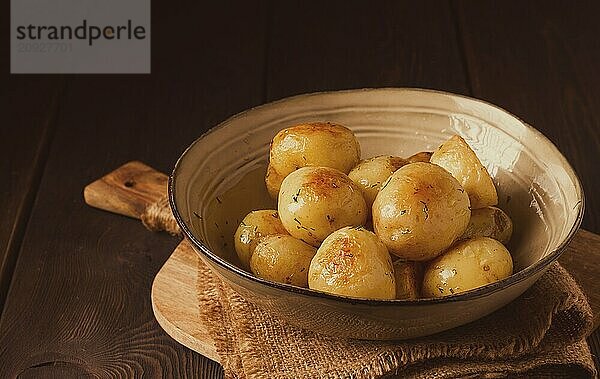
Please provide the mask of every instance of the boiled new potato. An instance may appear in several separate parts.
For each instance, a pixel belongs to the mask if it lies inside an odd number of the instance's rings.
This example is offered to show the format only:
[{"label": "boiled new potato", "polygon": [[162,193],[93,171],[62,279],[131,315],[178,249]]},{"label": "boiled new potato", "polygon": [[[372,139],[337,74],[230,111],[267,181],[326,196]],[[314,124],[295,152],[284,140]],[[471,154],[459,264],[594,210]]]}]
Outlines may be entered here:
[{"label": "boiled new potato", "polygon": [[308,280],[309,288],[335,294],[361,298],[384,299],[394,299],[396,290],[394,275],[391,258],[384,244],[372,233],[361,227],[346,227],[334,232],[326,238],[311,261]]},{"label": "boiled new potato", "polygon": [[364,225],[367,215],[367,207],[360,188],[345,174],[335,169],[326,167],[304,167],[291,173],[283,180],[278,199],[278,211],[283,225],[291,235],[317,247],[332,232],[346,226]]},{"label": "boiled new potato", "polygon": [[373,223],[375,232],[392,254],[407,260],[422,261],[433,259],[449,247],[465,230],[470,218],[469,199],[464,189],[452,175],[440,167],[430,163],[418,162],[403,166],[392,175],[384,185],[376,197],[372,210]]},{"label": "boiled new potato", "polygon": [[486,237],[479,237],[458,243],[442,255],[429,263],[425,271],[422,290],[423,297],[440,297],[462,292],[489,284],[507,277],[513,273],[513,264],[511,256],[507,249],[499,241]]},{"label": "boiled new potato", "polygon": [[460,136],[453,136],[436,150],[431,157],[430,162],[439,165],[451,173],[461,184],[468,193],[470,200],[472,209],[476,209],[496,205],[498,202],[497,192],[493,182],[488,172],[469,145]]},{"label": "boiled new potato", "polygon": [[257,276],[261,278],[277,282],[295,285],[301,287],[308,287],[308,274],[311,261],[316,252],[316,248],[288,235],[271,235],[262,238],[260,243],[256,247],[251,257],[250,262],[251,271]]},{"label": "boiled new potato", "polygon": [[348,175],[361,189],[368,208],[370,209],[377,194],[385,181],[398,169],[407,163],[405,159],[393,156],[379,156],[361,161],[357,166],[352,169]]},{"label": "boiled new potato", "polygon": [[505,212],[498,208],[494,207],[484,207],[486,208],[475,209],[471,211],[471,217],[467,227],[460,239],[468,239],[476,237],[489,237],[499,241],[506,245],[509,241],[511,237],[513,229],[513,225],[511,219]]},{"label": "boiled new potato", "polygon": [[430,159],[432,155],[432,152],[419,152],[415,154],[406,159],[409,163],[422,162],[430,162]]},{"label": "boiled new potato", "polygon": [[421,283],[422,285],[422,267],[420,263],[411,261],[396,260],[393,264],[396,289],[396,299],[415,299],[419,298]]},{"label": "boiled new potato", "polygon": [[308,166],[319,167],[329,167],[334,168],[347,174],[354,167],[358,164],[361,154],[359,143],[351,130],[343,126],[328,122],[312,122],[287,128],[279,132],[273,139],[271,143],[269,160],[272,167],[283,179],[290,173],[299,168]]},{"label": "boiled new potato", "polygon": [[235,233],[234,238],[234,244],[236,252],[244,268],[248,269],[250,260],[254,250],[258,244],[260,239],[265,236],[275,234],[288,234],[282,223],[276,210],[258,210],[251,212],[242,220]]},{"label": "boiled new potato", "polygon": [[280,174],[269,164],[267,168],[265,179],[265,183],[269,194],[273,199],[277,199],[280,187],[284,177]]}]

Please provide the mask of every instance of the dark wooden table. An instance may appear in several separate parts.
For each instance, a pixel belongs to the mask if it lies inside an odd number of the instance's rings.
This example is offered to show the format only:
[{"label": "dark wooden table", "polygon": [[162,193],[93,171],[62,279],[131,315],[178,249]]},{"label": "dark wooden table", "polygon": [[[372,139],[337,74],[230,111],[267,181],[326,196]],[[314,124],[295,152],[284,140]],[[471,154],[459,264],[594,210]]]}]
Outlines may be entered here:
[{"label": "dark wooden table", "polygon": [[[554,142],[574,166],[584,184],[588,203],[583,228],[600,234],[600,22],[600,2],[583,2],[513,1],[501,4],[486,1],[374,2],[334,1],[207,4],[157,1],[152,3],[152,75],[5,75],[2,90],[5,120],[0,129],[0,306],[0,376],[62,377],[83,375],[126,376],[142,373],[149,376],[221,377],[221,366],[176,343],[160,329],[152,314],[150,299],[151,281],[178,241],[166,235],[148,233],[138,221],[98,211],[83,204],[82,187],[128,160],[139,159],[167,173],[184,148],[209,127],[246,108],[298,93],[362,87],[405,86],[440,89],[481,98],[502,106],[536,127]],[[6,54],[0,68],[6,74],[10,70]],[[598,354],[598,332],[589,339]]]}]

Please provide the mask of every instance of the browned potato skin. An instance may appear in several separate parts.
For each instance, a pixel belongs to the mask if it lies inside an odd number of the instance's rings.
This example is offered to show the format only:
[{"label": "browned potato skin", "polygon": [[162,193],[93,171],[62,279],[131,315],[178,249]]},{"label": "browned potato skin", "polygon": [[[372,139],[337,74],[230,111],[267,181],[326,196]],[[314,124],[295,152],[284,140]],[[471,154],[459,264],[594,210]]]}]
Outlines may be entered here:
[{"label": "browned potato skin", "polygon": [[260,243],[256,247],[250,261],[251,271],[258,277],[276,282],[290,284],[301,287],[308,287],[308,274],[311,261],[316,252],[315,248],[295,238],[288,235],[271,235],[262,238]]},{"label": "browned potato skin", "polygon": [[429,163],[419,162],[403,166],[390,177],[377,196],[373,205],[372,212],[374,231],[387,247],[391,253],[406,260],[423,261],[435,258],[451,245],[466,229],[470,217],[469,200],[467,194],[455,178],[442,168]]},{"label": "browned potato skin", "polygon": [[299,168],[308,166],[319,167],[329,167],[334,168],[346,174],[359,163],[361,153],[359,143],[351,130],[343,126],[328,122],[313,122],[289,127],[279,132],[272,140],[270,150],[270,165],[282,178]]},{"label": "browned potato skin", "polygon": [[276,234],[288,234],[282,223],[276,210],[259,210],[251,212],[242,220],[235,233],[234,238],[234,247],[244,269],[250,269],[250,259],[255,249],[259,242],[264,236]]},{"label": "browned potato skin", "polygon": [[383,299],[394,299],[396,288],[391,258],[384,244],[379,240],[375,234],[361,227],[345,227],[333,233],[325,239],[311,262],[309,273],[309,288],[339,295],[360,298]]},{"label": "browned potato skin", "polygon": [[460,239],[469,239],[477,237],[489,237],[499,241],[505,245],[509,242],[513,231],[513,225],[509,216],[499,208],[490,206],[485,208],[475,209],[471,211],[471,217],[467,228]]},{"label": "browned potato skin", "polygon": [[476,209],[496,205],[498,202],[497,192],[493,182],[489,174],[475,153],[461,136],[454,135],[437,149],[431,157],[430,162],[439,165],[451,173],[461,184],[467,192],[469,196],[472,209]]},{"label": "browned potato skin", "polygon": [[420,297],[420,288],[422,283],[423,271],[421,263],[412,261],[408,261],[396,260],[393,264],[396,288],[396,299],[413,300]]},{"label": "browned potato skin", "polygon": [[419,152],[407,158],[408,163],[425,162],[430,162],[430,159],[433,153],[434,152],[427,152],[423,151],[425,152]]},{"label": "browned potato skin", "polygon": [[278,210],[282,223],[288,232],[293,236],[317,247],[331,233],[345,226],[365,225],[368,210],[359,187],[342,172],[329,167],[304,167],[289,174],[284,180],[281,187],[278,202]]},{"label": "browned potato skin", "polygon": [[408,163],[405,159],[399,157],[382,155],[367,159],[360,162],[357,166],[352,169],[348,175],[361,189],[368,208],[371,209],[373,203],[377,194],[385,181],[398,169]]},{"label": "browned potato skin", "polygon": [[505,278],[511,275],[513,271],[513,264],[511,255],[499,241],[486,237],[480,237],[464,241],[455,245],[442,255],[429,263],[425,271],[422,290],[423,297],[442,297],[462,292],[489,284]]},{"label": "browned potato skin", "polygon": [[269,164],[267,168],[265,179],[265,183],[269,194],[273,199],[277,199],[280,188],[284,178],[285,177],[280,174]]}]

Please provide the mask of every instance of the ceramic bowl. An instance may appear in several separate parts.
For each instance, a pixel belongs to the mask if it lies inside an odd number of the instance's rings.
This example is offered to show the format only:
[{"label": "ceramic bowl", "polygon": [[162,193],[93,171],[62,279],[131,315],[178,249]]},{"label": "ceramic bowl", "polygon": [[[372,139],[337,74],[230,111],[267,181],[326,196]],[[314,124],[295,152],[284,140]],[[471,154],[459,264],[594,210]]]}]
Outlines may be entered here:
[{"label": "ceramic bowl", "polygon": [[[561,254],[579,227],[584,209],[584,197],[580,183],[574,171],[555,146],[539,132],[504,110],[479,100],[443,92],[417,89],[366,89],[301,95],[267,104],[238,114],[202,135],[180,157],[170,178],[169,193],[172,210],[184,234],[204,262],[242,297],[292,325],[331,335],[362,339],[402,339],[429,335],[473,321],[490,313],[512,301],[532,285]],[[515,273],[510,277],[486,286],[444,298],[411,300],[376,300],[342,297],[261,279],[240,268],[233,246],[233,234],[240,221],[250,210],[276,208],[275,202],[269,198],[263,181],[268,158],[269,142],[278,131],[298,123],[311,121],[330,121],[342,124],[353,130],[361,144],[363,158],[383,154],[406,157],[420,151],[432,151],[451,135],[458,134],[470,144],[493,178],[499,192],[499,205],[514,221],[514,234],[509,247],[514,259]]]}]

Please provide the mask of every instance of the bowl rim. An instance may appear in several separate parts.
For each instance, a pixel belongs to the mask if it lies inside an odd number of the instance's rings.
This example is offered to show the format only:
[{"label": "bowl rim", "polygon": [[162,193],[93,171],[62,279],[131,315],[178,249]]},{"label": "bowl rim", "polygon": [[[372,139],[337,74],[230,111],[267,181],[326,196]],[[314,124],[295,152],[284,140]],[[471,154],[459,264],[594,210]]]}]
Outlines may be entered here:
[{"label": "bowl rim", "polygon": [[[185,236],[192,244],[195,250],[223,269],[252,282],[288,292],[309,297],[316,297],[348,303],[372,306],[399,305],[429,305],[470,300],[485,297],[523,281],[546,268],[560,257],[580,227],[583,218],[585,207],[585,197],[581,182],[575,170],[553,142],[542,133],[515,115],[500,107],[487,101],[464,95],[445,91],[413,87],[378,87],[306,93],[283,98],[247,109],[230,117],[204,132],[185,149],[176,162],[168,182],[168,197],[170,206],[176,221]],[[275,282],[257,277],[213,253],[210,248],[194,235],[182,216],[175,201],[176,194],[175,179],[182,162],[193,147],[208,135],[250,112],[288,101],[320,95],[352,93],[383,92],[387,91],[398,92],[410,91],[415,92],[426,92],[456,97],[484,104],[513,117],[523,124],[526,128],[551,146],[561,159],[566,171],[571,173],[578,188],[578,195],[581,199],[578,213],[574,223],[566,237],[557,247],[535,263],[501,280],[470,290],[437,298],[399,299],[381,299],[359,298],[332,294],[317,290],[299,287],[288,284]]]}]

